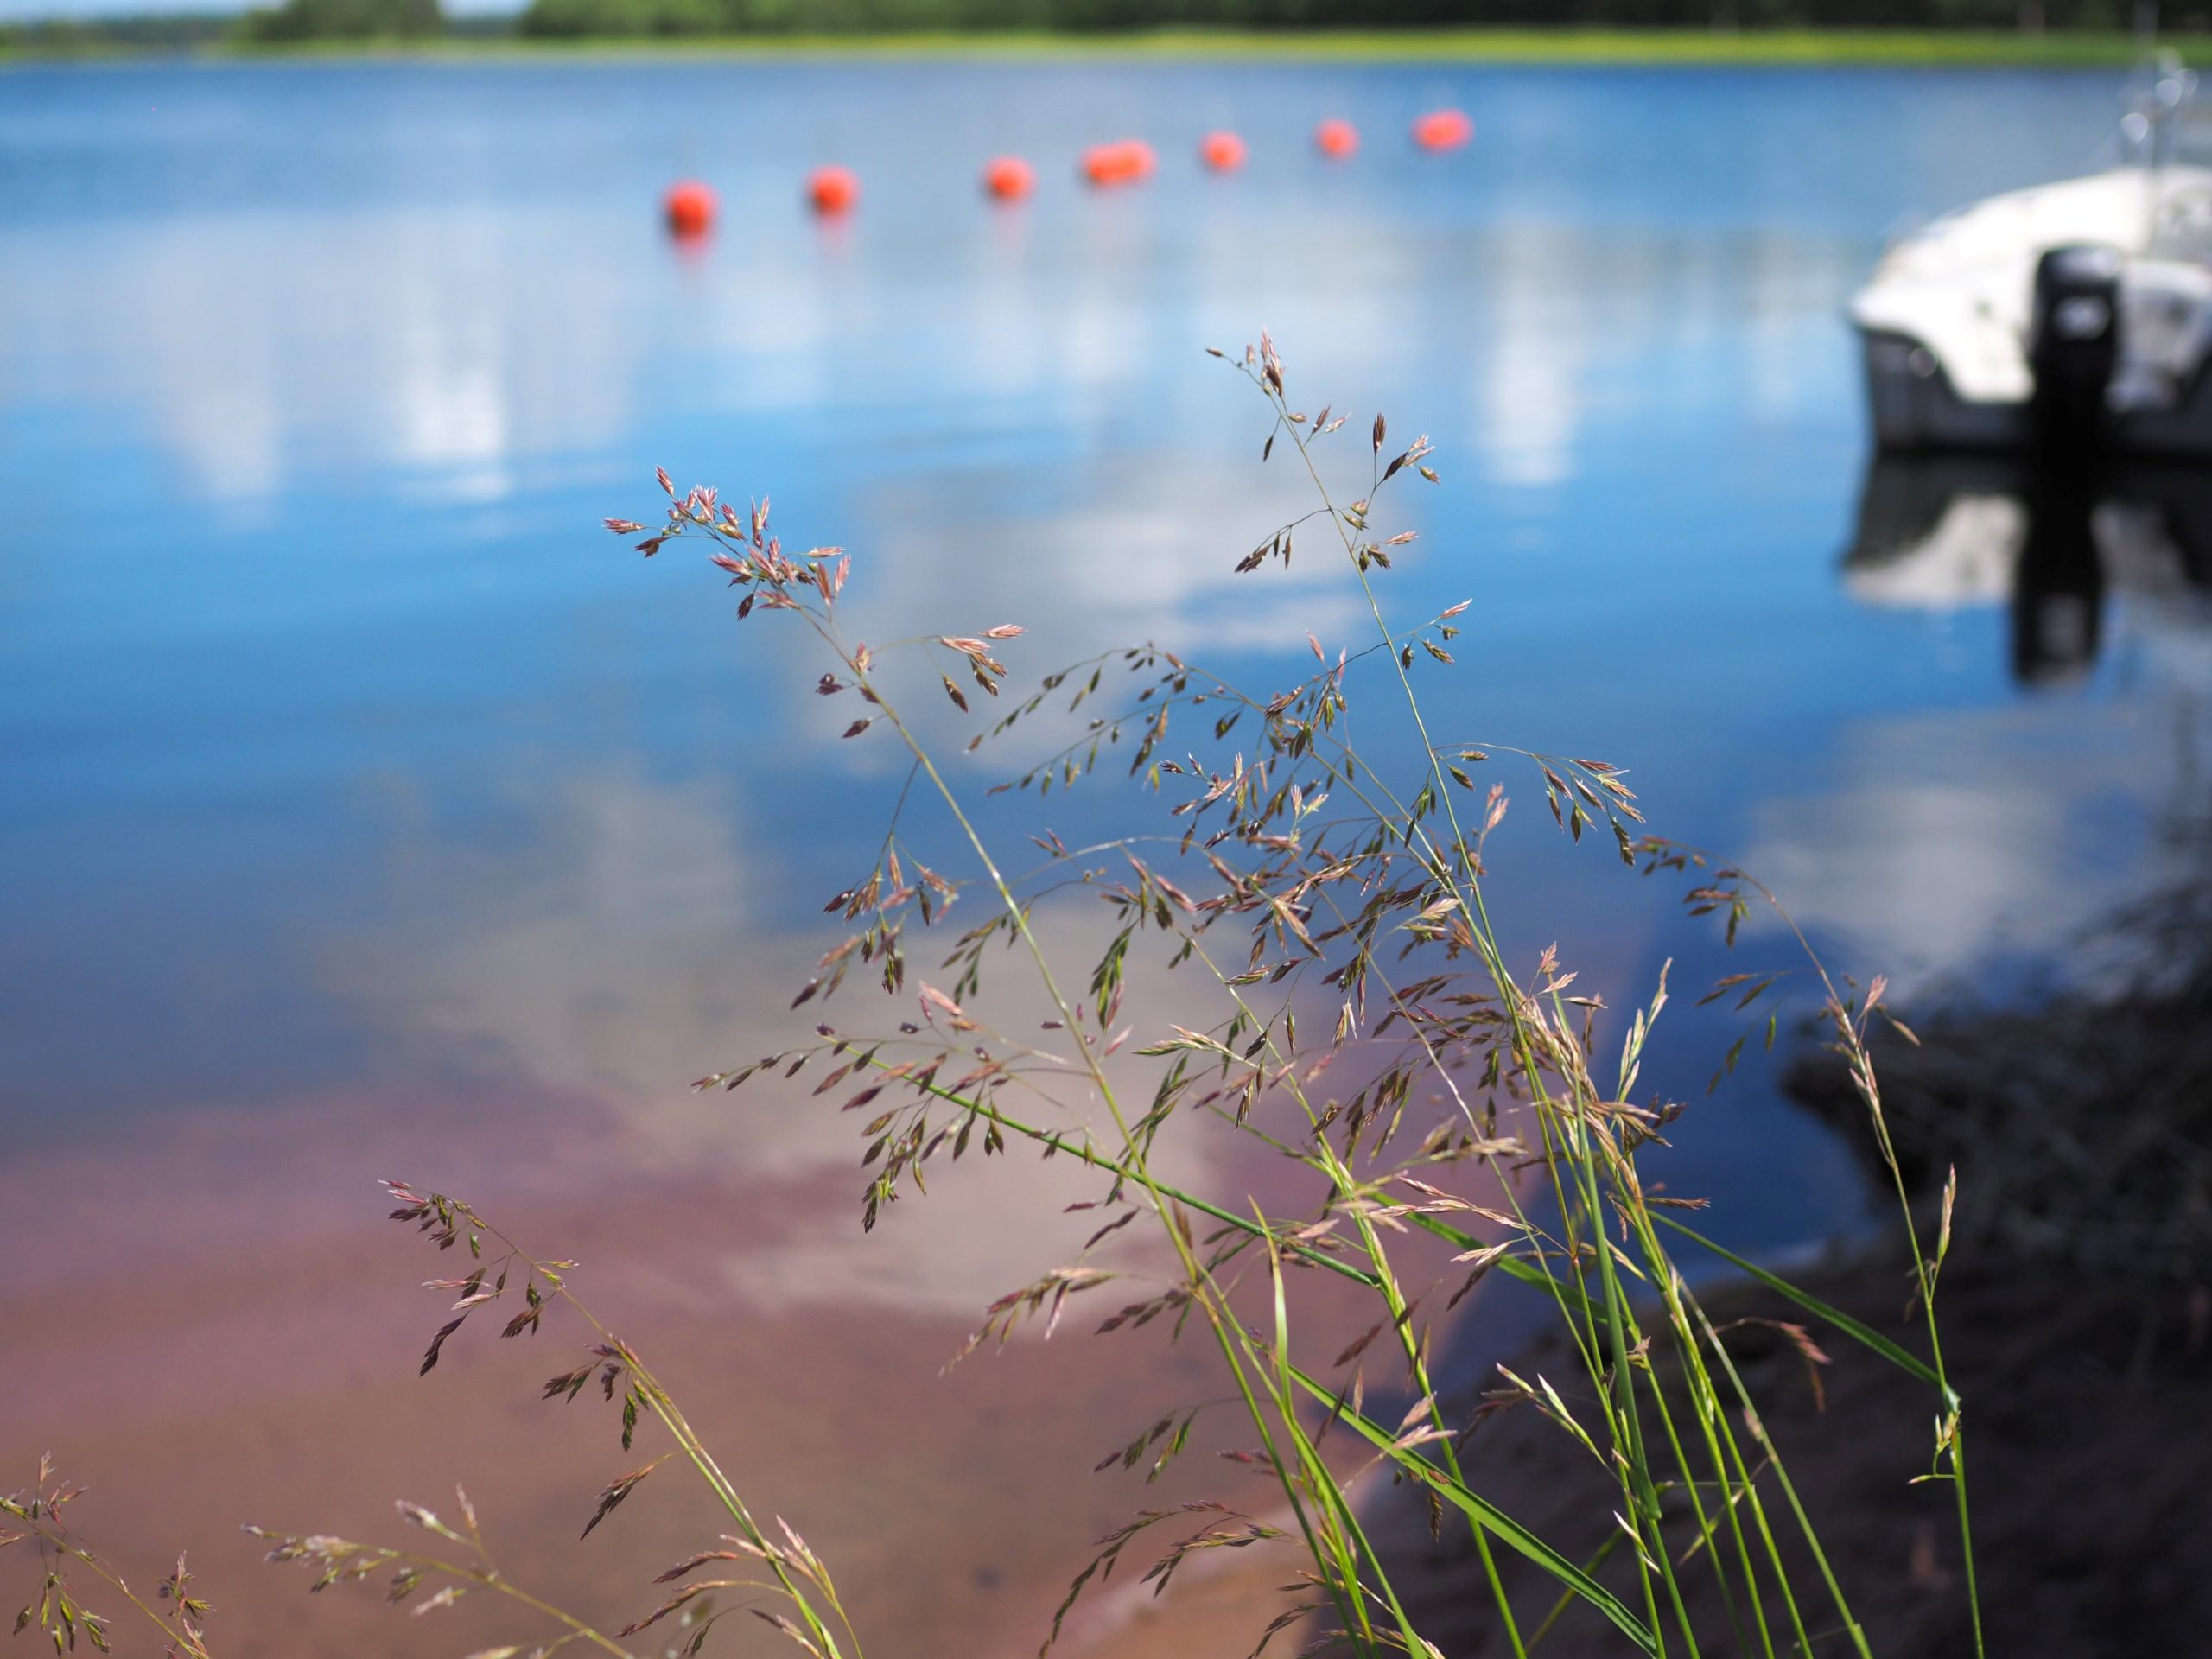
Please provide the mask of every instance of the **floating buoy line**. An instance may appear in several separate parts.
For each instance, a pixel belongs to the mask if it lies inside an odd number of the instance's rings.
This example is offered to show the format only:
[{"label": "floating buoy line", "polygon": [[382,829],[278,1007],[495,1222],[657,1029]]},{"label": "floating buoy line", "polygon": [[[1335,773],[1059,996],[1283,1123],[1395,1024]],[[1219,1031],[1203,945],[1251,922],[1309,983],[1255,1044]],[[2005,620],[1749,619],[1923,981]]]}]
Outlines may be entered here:
[{"label": "floating buoy line", "polygon": [[696,181],[684,180],[670,186],[663,199],[664,215],[671,232],[680,239],[703,236],[714,222],[717,206],[715,194],[709,186]]},{"label": "floating buoy line", "polygon": [[984,191],[995,200],[1008,201],[1024,199],[1032,193],[1034,184],[1034,170],[1027,161],[1019,156],[1004,156],[995,158],[986,164],[982,175]]},{"label": "floating buoy line", "polygon": [[1090,147],[1083,153],[1080,172],[1095,187],[1116,187],[1137,182],[1151,175],[1155,168],[1155,156],[1150,146],[1138,140],[1124,139]]},{"label": "floating buoy line", "polygon": [[1412,132],[1414,142],[1423,149],[1440,150],[1459,148],[1469,142],[1474,134],[1471,120],[1465,112],[1454,108],[1427,112],[1414,122]]},{"label": "floating buoy line", "polygon": [[841,216],[856,207],[860,196],[860,184],[856,174],[843,166],[830,165],[817,168],[807,179],[806,196],[817,213],[827,217]]},{"label": "floating buoy line", "polygon": [[[1091,145],[1080,154],[1077,172],[1093,188],[1109,189],[1141,183],[1155,172],[1158,160],[1151,146],[1140,139],[1126,138]],[[670,232],[679,240],[697,240],[710,232],[719,209],[715,191],[700,181],[686,179],[670,185],[662,199],[663,215]],[[833,164],[816,168],[804,179],[804,199],[817,216],[831,219],[853,213],[861,199],[861,180],[852,168]],[[1410,142],[1420,150],[1434,153],[1460,149],[1473,139],[1473,122],[1465,111],[1447,107],[1422,113],[1410,125]],[[987,161],[979,176],[983,194],[995,202],[1024,200],[1034,192],[1037,175],[1032,164],[1020,156],[1003,155]],[[1199,141],[1196,155],[1202,167],[1224,175],[1242,170],[1249,152],[1245,140],[1232,130],[1209,130]],[[1350,120],[1332,117],[1319,123],[1312,134],[1315,149],[1323,157],[1341,162],[1357,156],[1362,140],[1358,130]]]}]

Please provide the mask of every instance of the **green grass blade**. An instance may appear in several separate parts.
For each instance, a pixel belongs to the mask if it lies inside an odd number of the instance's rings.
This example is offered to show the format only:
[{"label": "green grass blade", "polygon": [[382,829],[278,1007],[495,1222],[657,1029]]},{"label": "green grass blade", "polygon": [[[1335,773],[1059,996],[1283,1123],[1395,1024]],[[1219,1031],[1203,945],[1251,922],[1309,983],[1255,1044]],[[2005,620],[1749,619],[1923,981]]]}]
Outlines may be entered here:
[{"label": "green grass blade", "polygon": [[[1508,1514],[1457,1480],[1438,1465],[1410,1453],[1393,1454],[1395,1437],[1375,1421],[1345,1408],[1340,1419],[1388,1455],[1397,1467],[1419,1476],[1441,1497],[1598,1609],[1647,1654],[1657,1656],[1662,1649],[1650,1630],[1628,1606],[1583,1570]],[[1291,1376],[1316,1400],[1333,1407],[1338,1395],[1298,1366],[1290,1366]]]},{"label": "green grass blade", "polygon": [[1653,1218],[1726,1260],[1764,1285],[1914,1376],[1942,1389],[1952,1409],[1962,1402],[1932,1368],[1893,1341],[1858,1319],[1669,1217],[1658,1215]]}]

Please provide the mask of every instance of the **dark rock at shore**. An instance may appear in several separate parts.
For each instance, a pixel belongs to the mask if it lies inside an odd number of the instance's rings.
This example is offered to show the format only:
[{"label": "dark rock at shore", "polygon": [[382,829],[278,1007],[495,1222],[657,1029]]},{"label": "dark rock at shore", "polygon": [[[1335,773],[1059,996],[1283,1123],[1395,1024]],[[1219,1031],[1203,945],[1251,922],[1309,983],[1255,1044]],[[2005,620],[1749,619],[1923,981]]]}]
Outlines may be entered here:
[{"label": "dark rock at shore", "polygon": [[[1947,1362],[1963,1396],[1975,1547],[1989,1655],[2023,1659],[2196,1653],[2212,1621],[2212,1510],[2202,1498],[2212,1483],[2212,1296],[2198,1290],[1953,1258],[1938,1287]],[[1912,1480],[1931,1467],[1936,1402],[1929,1386],[1844,1336],[1810,1325],[1828,1357],[1817,1393],[1797,1347],[1768,1326],[1743,1325],[1727,1338],[1853,1608],[1883,1659],[1952,1659],[1971,1653],[1955,1513],[1948,1484]],[[1462,1453],[1476,1485],[1578,1561],[1599,1551],[1618,1495],[1597,1462],[1530,1408],[1497,1414],[1477,1431]],[[1376,1531],[1422,1631],[1453,1657],[1508,1653],[1465,1533],[1447,1516],[1440,1543],[1433,1539],[1425,1504],[1401,1491],[1376,1515]],[[1910,1281],[1903,1264],[1859,1265],[1815,1275],[1807,1287],[1909,1347],[1924,1350],[1924,1326],[1904,1315]],[[1815,1652],[1849,1652],[1836,1612],[1770,1475],[1761,1481]],[[1761,1652],[1738,1586],[1738,1644],[1712,1571],[1694,1563],[1681,1576],[1702,1652]],[[1633,1651],[1601,1617],[1574,1603],[1537,1650],[1554,1659]],[[1745,1286],[1707,1299],[1715,1321],[1806,1317],[1772,1292]],[[1533,1573],[1503,1557],[1525,1639],[1554,1598]],[[1565,1392],[1580,1370],[1564,1348],[1524,1357]],[[1770,1582],[1764,1600],[1777,1652],[1790,1651],[1786,1611]],[[1627,1593],[1624,1538],[1599,1576]]]},{"label": "dark rock at shore", "polygon": [[[2057,989],[2024,1007],[1982,1007],[1962,997],[1913,1012],[1910,1038],[1878,1021],[1869,1034],[1891,1141],[1918,1208],[1931,1223],[1948,1169],[1959,1173],[1955,1236],[1961,1247],[2009,1259],[2162,1278],[2184,1287],[2212,1280],[2212,877],[2180,883],[2111,918],[2082,947],[2088,988]],[[1832,1055],[1805,1055],[1789,1071],[1790,1093],[1854,1138],[1880,1186],[1889,1186],[1866,1110]]]}]

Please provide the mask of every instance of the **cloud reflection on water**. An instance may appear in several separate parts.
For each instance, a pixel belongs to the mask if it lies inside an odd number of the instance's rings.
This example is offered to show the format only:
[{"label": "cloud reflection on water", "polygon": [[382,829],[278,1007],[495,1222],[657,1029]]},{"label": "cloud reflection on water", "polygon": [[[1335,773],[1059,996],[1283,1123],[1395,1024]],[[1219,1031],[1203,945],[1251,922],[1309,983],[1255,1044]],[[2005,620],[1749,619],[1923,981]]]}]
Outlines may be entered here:
[{"label": "cloud reflection on water", "polygon": [[[2067,480],[2015,457],[1878,457],[1869,464],[1857,532],[1840,574],[1855,600],[1950,626],[1961,613],[2008,613],[2012,671],[2037,700],[1866,718],[1844,733],[1817,791],[1762,801],[1751,861],[1803,918],[1840,935],[1855,954],[1880,957],[1904,995],[2024,965],[2059,970],[2120,900],[2182,874],[2164,831],[2202,809],[2192,795],[2212,769],[2212,636],[2206,632],[2212,570],[2212,492],[2194,468],[2128,465]],[[2126,692],[2110,702],[2093,678],[2101,655],[2111,658]]]}]

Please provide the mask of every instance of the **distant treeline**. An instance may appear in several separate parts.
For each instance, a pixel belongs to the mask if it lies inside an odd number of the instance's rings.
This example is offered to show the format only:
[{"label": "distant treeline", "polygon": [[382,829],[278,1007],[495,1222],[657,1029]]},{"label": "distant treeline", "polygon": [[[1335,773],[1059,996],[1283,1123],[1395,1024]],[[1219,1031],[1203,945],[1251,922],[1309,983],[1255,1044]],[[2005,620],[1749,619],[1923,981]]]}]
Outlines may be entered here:
[{"label": "distant treeline", "polygon": [[0,48],[26,54],[50,55],[196,49],[230,42],[281,43],[321,41],[418,40],[455,34],[512,33],[515,19],[467,20],[457,26],[443,15],[438,0],[287,0],[283,5],[238,14],[162,14],[139,16],[59,18],[0,25]]},{"label": "distant treeline", "polygon": [[0,48],[30,54],[62,54],[100,51],[154,51],[194,48],[222,41],[238,26],[236,18],[213,15],[163,15],[135,17],[60,18],[0,24]]},{"label": "distant treeline", "polygon": [[524,35],[569,37],[799,33],[898,33],[942,30],[1101,30],[1173,28],[1255,29],[1330,28],[1377,29],[1421,27],[1934,29],[2128,29],[2134,19],[2133,0],[532,0],[517,22]]},{"label": "distant treeline", "polygon": [[518,16],[478,14],[453,18],[443,14],[438,0],[289,0],[244,13],[158,14],[141,16],[59,18],[0,24],[0,51],[33,57],[194,51],[233,45],[279,45],[326,41],[425,41],[435,39],[474,40],[512,38],[518,31]]},{"label": "distant treeline", "polygon": [[438,0],[289,0],[278,8],[250,11],[241,28],[249,39],[273,42],[358,39],[422,39],[443,34],[447,22]]},{"label": "distant treeline", "polygon": [[[287,0],[245,14],[105,18],[0,24],[0,50],[35,53],[192,48],[229,42],[266,44],[525,36],[543,39],[1004,32],[1100,32],[1182,29],[1248,30],[1454,29],[1734,30],[1941,31],[2126,31],[2136,25],[2136,0],[531,0],[518,14],[447,17],[437,0]],[[2168,21],[2201,32],[2211,0],[2200,0],[2185,16],[2167,7]]]}]

